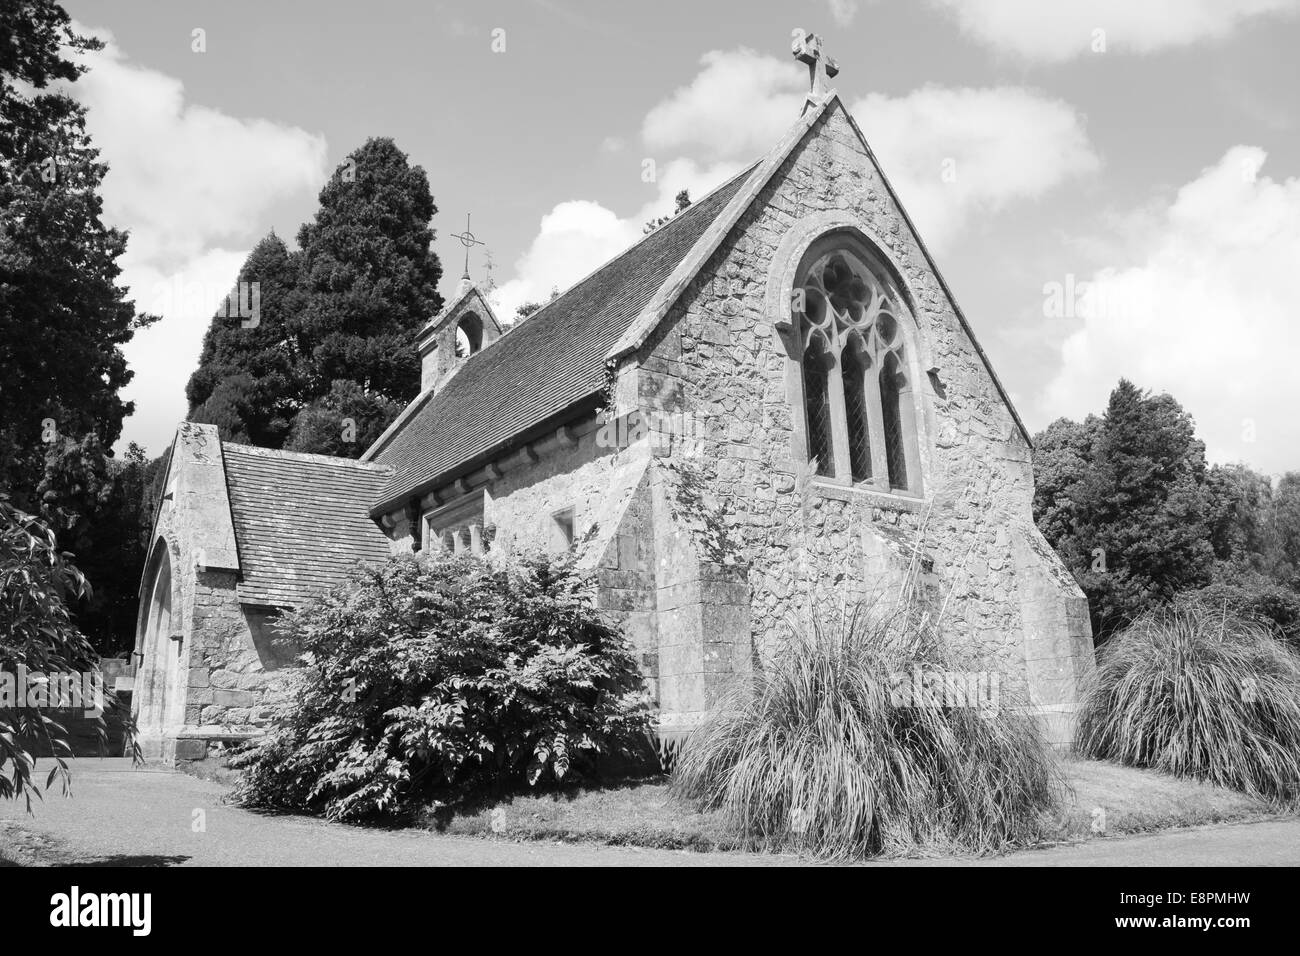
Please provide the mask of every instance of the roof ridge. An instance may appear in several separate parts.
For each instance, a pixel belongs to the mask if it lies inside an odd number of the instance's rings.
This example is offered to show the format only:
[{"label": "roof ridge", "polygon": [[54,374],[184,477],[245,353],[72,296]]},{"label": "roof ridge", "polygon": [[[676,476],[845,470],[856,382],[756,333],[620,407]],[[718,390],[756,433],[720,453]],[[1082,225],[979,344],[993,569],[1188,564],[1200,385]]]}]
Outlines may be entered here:
[{"label": "roof ridge", "polygon": [[300,452],[283,449],[274,449],[222,440],[222,447],[258,457],[349,466],[354,466],[366,471],[381,472],[392,471],[391,466],[379,464],[375,462],[314,453]]},{"label": "roof ridge", "polygon": [[[382,452],[405,424],[433,397],[449,384],[452,378],[461,376],[482,356],[488,354],[512,333],[537,319],[551,306],[559,303],[597,276],[623,259],[651,238],[661,237],[680,224],[689,220],[690,215],[700,209],[716,194],[752,172],[762,158],[752,161],[734,175],[725,179],[671,219],[661,227],[644,234],[615,255],[601,263],[523,320],[508,325],[498,320],[503,329],[501,335],[458,364],[453,373],[434,387],[422,390],[367,449],[359,460],[369,462]],[[479,289],[480,296],[489,304],[488,297]]]},{"label": "roof ridge", "polygon": [[[760,160],[755,160],[734,175],[725,179],[685,209],[675,215],[665,224],[640,236],[630,244],[574,282],[562,292],[547,302],[525,319],[510,326],[497,341],[542,313],[550,306],[559,302],[586,282],[634,251],[641,245],[654,237],[660,237],[668,230],[682,222],[693,212],[702,207],[704,203],[716,193],[730,185],[738,179],[750,173]],[[486,348],[475,354],[483,354]]]},{"label": "roof ridge", "polygon": [[771,149],[747,168],[749,179],[718,214],[631,324],[606,355],[606,361],[614,361],[640,347],[659,324],[691,281],[726,238],[787,158],[834,102],[839,101],[838,93],[831,89],[816,106],[805,110]]}]

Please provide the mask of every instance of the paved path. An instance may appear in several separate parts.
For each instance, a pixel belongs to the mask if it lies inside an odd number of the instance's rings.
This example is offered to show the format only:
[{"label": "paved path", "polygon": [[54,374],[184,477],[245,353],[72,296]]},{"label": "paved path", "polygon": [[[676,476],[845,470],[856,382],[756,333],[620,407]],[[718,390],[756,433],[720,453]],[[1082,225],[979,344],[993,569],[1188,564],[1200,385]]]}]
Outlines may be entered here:
[{"label": "paved path", "polygon": [[[352,827],[300,816],[259,814],[222,803],[229,788],[183,774],[155,768],[132,768],[128,758],[74,761],[72,798],[64,799],[56,790],[34,804],[32,816],[27,816],[24,804],[0,801],[0,848],[27,861],[100,865],[317,866],[435,866],[439,865],[528,866],[685,866],[772,865],[788,858],[748,854],[696,853],[583,844],[518,843],[471,837],[456,837],[415,830],[382,830]],[[203,811],[205,832],[194,832],[195,811]],[[43,782],[45,772],[32,775]]]},{"label": "paved path", "polygon": [[[585,844],[519,843],[443,835],[422,831],[361,829],[298,816],[260,814],[223,804],[225,786],[166,770],[132,768],[128,759],[76,761],[71,799],[48,793],[29,817],[21,803],[0,802],[0,849],[31,863],[157,866],[186,865],[286,866],[290,865],[683,866],[789,865],[804,862],[793,856],[655,850]],[[1300,820],[1292,819],[1099,840],[1080,845],[1027,851],[991,859],[906,861],[892,865],[1091,866],[1095,865],[1148,866],[1300,865]],[[204,831],[194,833],[195,811],[202,811]]]}]

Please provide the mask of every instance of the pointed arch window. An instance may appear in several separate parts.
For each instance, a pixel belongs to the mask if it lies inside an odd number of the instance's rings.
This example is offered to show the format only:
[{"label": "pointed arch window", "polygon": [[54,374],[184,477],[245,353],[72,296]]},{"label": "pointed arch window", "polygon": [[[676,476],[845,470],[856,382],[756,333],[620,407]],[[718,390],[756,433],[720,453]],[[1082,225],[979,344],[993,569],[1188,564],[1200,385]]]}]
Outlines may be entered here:
[{"label": "pointed arch window", "polygon": [[902,318],[906,307],[883,271],[872,266],[866,254],[848,241],[824,241],[813,246],[796,276],[792,320],[798,338],[808,459],[815,462],[818,474],[880,490],[912,494],[920,494],[919,446],[910,373],[910,345]]}]

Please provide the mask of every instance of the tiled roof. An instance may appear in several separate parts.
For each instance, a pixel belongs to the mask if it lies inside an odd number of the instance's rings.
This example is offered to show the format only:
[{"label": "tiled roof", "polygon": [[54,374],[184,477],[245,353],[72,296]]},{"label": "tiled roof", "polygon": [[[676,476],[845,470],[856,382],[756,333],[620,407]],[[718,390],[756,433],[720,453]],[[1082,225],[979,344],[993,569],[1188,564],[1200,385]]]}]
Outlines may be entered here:
[{"label": "tiled roof", "polygon": [[376,507],[392,503],[599,392],[605,384],[605,356],[727,205],[752,170],[752,166],[681,213],[529,317],[490,346],[470,357],[441,390],[427,397],[373,459],[394,469],[391,477],[369,503]]},{"label": "tiled roof", "polygon": [[390,555],[388,539],[367,515],[368,506],[390,474],[388,469],[374,464],[324,456],[277,451],[223,442],[222,448],[241,573],[238,592],[241,602],[294,607],[322,591],[344,581],[358,561],[382,561]]}]

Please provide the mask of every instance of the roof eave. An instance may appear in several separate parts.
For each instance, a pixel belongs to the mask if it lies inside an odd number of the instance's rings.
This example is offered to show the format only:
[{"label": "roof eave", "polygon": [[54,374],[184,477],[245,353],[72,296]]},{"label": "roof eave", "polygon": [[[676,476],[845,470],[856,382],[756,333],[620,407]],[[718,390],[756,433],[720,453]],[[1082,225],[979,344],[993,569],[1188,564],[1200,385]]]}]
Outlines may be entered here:
[{"label": "roof eave", "polygon": [[444,471],[427,477],[407,490],[391,494],[370,507],[368,515],[377,522],[382,516],[400,508],[413,499],[420,498],[442,485],[448,484],[544,436],[564,424],[600,408],[603,390],[594,390],[530,428],[516,434]]}]

